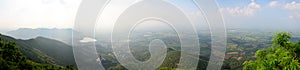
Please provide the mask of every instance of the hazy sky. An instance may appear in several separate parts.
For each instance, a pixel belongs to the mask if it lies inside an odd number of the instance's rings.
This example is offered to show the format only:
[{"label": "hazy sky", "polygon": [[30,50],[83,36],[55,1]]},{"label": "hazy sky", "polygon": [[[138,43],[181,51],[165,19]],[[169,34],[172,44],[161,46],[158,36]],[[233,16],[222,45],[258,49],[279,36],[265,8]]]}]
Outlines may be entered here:
[{"label": "hazy sky", "polygon": [[[219,4],[221,13],[223,13],[227,28],[268,28],[289,29],[300,30],[300,0],[217,0]],[[0,0],[0,31],[14,30],[20,28],[73,28],[74,20],[76,12],[81,0]],[[111,4],[109,4],[103,13],[104,15],[101,17],[107,22],[111,22],[111,23],[107,23],[104,27],[109,26],[113,26],[109,24],[111,24],[114,19],[114,18],[119,15],[114,13],[121,13],[125,6],[129,6],[130,3],[134,2],[134,0],[112,0]],[[191,0],[170,0],[170,1],[182,7],[188,15],[193,18],[198,22],[204,22],[201,18],[197,21],[198,17],[202,16],[200,11],[197,11],[194,7]]]},{"label": "hazy sky", "polygon": [[0,30],[8,30],[20,28],[45,28],[43,27],[50,28],[71,28],[74,21],[75,13],[76,15],[77,7],[79,6],[80,0],[0,0]]},{"label": "hazy sky", "polygon": [[224,18],[228,27],[233,27],[237,28],[239,27],[246,28],[268,28],[283,29],[287,29],[300,30],[299,25],[300,27],[300,0],[218,0],[220,4],[221,10],[224,15]]}]

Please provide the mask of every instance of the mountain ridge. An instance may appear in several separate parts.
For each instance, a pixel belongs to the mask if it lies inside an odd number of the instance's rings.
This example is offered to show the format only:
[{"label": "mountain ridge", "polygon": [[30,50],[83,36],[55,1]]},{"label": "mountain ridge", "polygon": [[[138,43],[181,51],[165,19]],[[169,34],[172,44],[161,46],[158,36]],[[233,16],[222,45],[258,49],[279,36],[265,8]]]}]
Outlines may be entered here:
[{"label": "mountain ridge", "polygon": [[72,37],[72,35],[73,29],[69,28],[62,29],[54,28],[50,29],[46,28],[38,28],[34,29],[30,28],[19,28],[19,29],[11,31],[6,32],[5,34],[12,37],[17,39],[21,39],[26,40],[39,37],[43,37],[52,39],[60,41],[65,43],[71,45]]},{"label": "mountain ridge", "polygon": [[72,47],[62,42],[56,40],[50,39],[43,37],[38,37],[26,40],[18,39],[16,39],[12,37],[0,34],[0,36],[3,40],[4,41],[8,42],[9,41],[15,42],[21,49],[20,48],[21,53],[25,55],[27,59],[40,63],[48,64],[61,65],[61,66],[74,65],[74,66],[76,65],[72,49]]}]

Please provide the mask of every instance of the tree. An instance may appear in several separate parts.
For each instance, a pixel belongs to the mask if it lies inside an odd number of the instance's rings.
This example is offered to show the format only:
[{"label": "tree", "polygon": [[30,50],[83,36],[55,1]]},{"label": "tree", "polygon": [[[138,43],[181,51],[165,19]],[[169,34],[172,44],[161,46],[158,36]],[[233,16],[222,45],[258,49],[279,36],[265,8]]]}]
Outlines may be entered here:
[{"label": "tree", "polygon": [[291,36],[291,34],[286,32],[275,33],[273,40],[272,38],[273,43],[272,46],[264,50],[257,50],[255,54],[256,60],[245,61],[243,64],[244,65],[243,69],[246,70],[298,70],[300,69],[299,56],[297,55],[300,55],[299,51],[300,51],[299,46],[300,48],[300,42],[299,42],[295,44],[290,40]]},{"label": "tree", "polygon": [[20,65],[25,62],[25,57],[23,56],[22,55],[18,50],[19,50],[16,46],[16,44],[12,42],[4,42],[0,39],[1,40],[0,43],[0,61],[1,69],[7,69],[11,70],[14,69],[12,70],[19,68]]}]

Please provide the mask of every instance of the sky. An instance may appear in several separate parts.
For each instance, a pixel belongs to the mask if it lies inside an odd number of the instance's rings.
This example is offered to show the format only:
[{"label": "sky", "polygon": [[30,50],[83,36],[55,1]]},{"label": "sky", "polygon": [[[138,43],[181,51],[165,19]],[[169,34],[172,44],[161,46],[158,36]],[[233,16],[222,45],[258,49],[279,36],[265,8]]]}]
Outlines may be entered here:
[{"label": "sky", "polygon": [[221,8],[221,10],[224,16],[225,21],[228,27],[239,28],[237,27],[244,28],[269,28],[293,30],[300,30],[299,28],[300,24],[300,0],[247,0],[218,0]]},{"label": "sky", "polygon": [[19,28],[71,28],[74,21],[75,15],[80,2],[80,0],[0,0],[0,30],[13,30]]},{"label": "sky", "polygon": [[[273,29],[300,30],[300,0],[215,0],[217,1],[224,19],[227,28],[236,28]],[[77,9],[80,4],[81,0],[0,0],[0,31],[5,31],[14,30],[20,28],[72,28],[74,24]],[[102,14],[101,19],[107,24],[103,24],[98,27],[105,29],[105,27],[112,27],[114,22],[113,22],[116,18],[120,14],[136,0],[112,0],[104,10]],[[178,6],[193,20],[197,23],[204,23],[203,15],[201,13],[195,6],[191,0],[171,0],[167,1]],[[199,27],[205,25],[199,24]]]}]

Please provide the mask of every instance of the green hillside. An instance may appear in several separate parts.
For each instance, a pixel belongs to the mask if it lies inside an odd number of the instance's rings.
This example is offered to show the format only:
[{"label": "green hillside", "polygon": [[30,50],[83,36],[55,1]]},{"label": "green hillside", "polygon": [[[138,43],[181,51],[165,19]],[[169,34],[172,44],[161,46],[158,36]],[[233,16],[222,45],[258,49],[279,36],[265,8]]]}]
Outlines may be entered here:
[{"label": "green hillside", "polygon": [[4,40],[0,38],[0,70],[71,70],[75,69],[74,67],[70,67],[70,66],[65,67],[57,65],[49,64],[37,63],[33,61],[26,59],[26,57],[20,52],[20,48],[16,43],[11,41],[7,42],[7,39],[6,41],[2,41]]},{"label": "green hillside", "polygon": [[2,35],[0,35],[3,40],[3,41],[7,42],[11,41],[16,43],[20,48],[21,53],[28,59],[33,61],[35,62],[49,64],[65,66],[70,65],[76,65],[75,62],[73,55],[72,48],[72,47],[68,45],[58,41],[45,38],[41,37],[38,37],[34,39],[25,40],[15,39],[11,37]]}]

